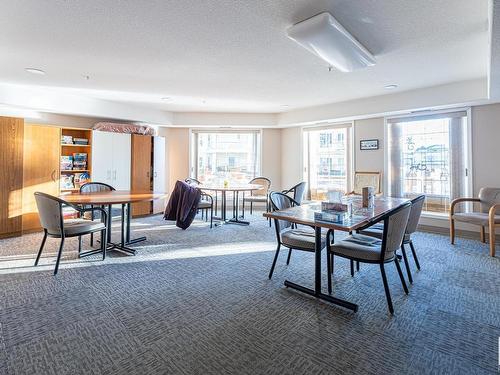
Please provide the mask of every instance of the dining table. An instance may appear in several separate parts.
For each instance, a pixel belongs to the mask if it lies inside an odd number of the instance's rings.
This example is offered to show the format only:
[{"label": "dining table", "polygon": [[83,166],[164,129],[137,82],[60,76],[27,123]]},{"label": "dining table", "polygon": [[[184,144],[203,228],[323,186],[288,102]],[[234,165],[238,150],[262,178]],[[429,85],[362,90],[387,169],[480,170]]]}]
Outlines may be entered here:
[{"label": "dining table", "polygon": [[[234,183],[235,184],[230,183],[226,185],[208,184],[203,184],[198,186],[201,191],[211,191],[216,193],[220,192],[222,197],[221,202],[221,217],[214,217],[214,219],[223,223],[245,225],[249,225],[249,222],[240,219],[239,210],[239,194],[242,193],[260,190],[264,188],[262,185],[248,183],[244,184]],[[232,206],[233,210],[232,217],[228,219],[227,214],[227,192],[233,192],[233,202]]]},{"label": "dining table", "polygon": [[322,293],[321,277],[322,229],[342,231],[350,233],[357,230],[368,226],[377,222],[386,214],[392,210],[397,208],[409,201],[408,199],[387,197],[376,197],[372,208],[367,208],[363,207],[361,196],[349,196],[343,199],[343,203],[352,203],[352,211],[351,215],[344,215],[340,220],[336,221],[321,220],[315,219],[315,213],[321,212],[321,202],[312,202],[277,211],[269,212],[263,214],[264,217],[274,219],[287,221],[291,223],[309,226],[314,228],[315,234],[315,246],[314,289],[309,288],[287,280],[283,281],[285,286],[345,308],[356,312],[359,305],[329,294]]},{"label": "dining table", "polygon": [[[167,194],[162,192],[158,192],[135,190],[114,190],[112,191],[84,192],[75,192],[63,194],[58,197],[72,204],[86,206],[94,206],[107,207],[108,211],[107,220],[108,231],[107,232],[108,246],[107,250],[118,250],[133,255],[137,252],[128,246],[146,240],[146,236],[131,239],[131,227],[130,223],[131,219],[131,203],[150,201],[166,198]],[[112,242],[111,232],[112,210],[112,205],[121,205],[121,237],[120,242]],[[81,255],[91,255],[95,252],[100,252],[100,250],[94,250]]]}]

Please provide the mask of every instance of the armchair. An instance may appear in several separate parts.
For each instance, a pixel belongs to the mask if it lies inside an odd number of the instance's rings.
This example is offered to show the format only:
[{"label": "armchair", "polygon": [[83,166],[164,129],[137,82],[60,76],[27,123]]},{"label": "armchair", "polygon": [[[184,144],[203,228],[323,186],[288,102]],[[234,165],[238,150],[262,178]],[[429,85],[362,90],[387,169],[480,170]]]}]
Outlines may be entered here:
[{"label": "armchair", "polygon": [[[485,227],[488,226],[489,230],[490,254],[493,258],[495,255],[495,228],[500,225],[500,188],[481,188],[479,192],[478,198],[458,198],[452,201],[450,209],[450,238],[451,244],[455,244],[455,221],[467,223],[480,226],[480,236],[481,242],[486,243]],[[456,205],[465,202],[472,202],[479,203],[480,211],[467,212],[465,213],[456,212]]]}]

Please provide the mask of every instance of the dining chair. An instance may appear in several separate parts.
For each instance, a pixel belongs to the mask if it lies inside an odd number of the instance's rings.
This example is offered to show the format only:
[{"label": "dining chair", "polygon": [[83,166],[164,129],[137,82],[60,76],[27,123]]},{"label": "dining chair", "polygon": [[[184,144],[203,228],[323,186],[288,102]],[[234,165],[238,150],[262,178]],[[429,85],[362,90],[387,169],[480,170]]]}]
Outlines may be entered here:
[{"label": "dining chair", "polygon": [[291,187],[290,189],[281,191],[284,194],[293,194],[292,196],[295,201],[296,202],[300,205],[302,202],[307,186],[307,182],[303,181]]},{"label": "dining chair", "polygon": [[[298,229],[293,227],[291,222],[284,220],[274,219],[277,242],[277,247],[273,262],[269,274],[269,279],[271,279],[279,254],[281,246],[283,246],[289,249],[287,260],[287,265],[290,263],[291,249],[311,252],[315,252],[315,231],[308,227]],[[296,206],[298,203],[291,197],[283,193],[275,192],[270,192],[270,200],[273,211],[277,211],[282,210]],[[325,245],[325,239],[323,236],[321,247],[323,249]],[[330,274],[330,262],[327,262],[327,269]]]},{"label": "dining chair", "polygon": [[[115,191],[116,189],[112,186],[108,184],[100,182],[89,182],[80,186],[79,193],[93,193],[107,191]],[[111,228],[111,218],[112,216],[111,207],[109,207],[108,222],[108,227]],[[90,246],[94,246],[94,235],[92,232],[90,235]],[[93,208],[95,205],[82,205],[83,209],[88,207]],[[91,217],[91,221],[95,219],[94,215],[94,211],[90,212]],[[100,207],[104,209],[104,205]]]},{"label": "dining chair", "polygon": [[[419,195],[411,200],[411,207],[410,214],[401,247],[402,256],[404,260],[406,270],[409,282],[413,284],[413,280],[406,251],[405,245],[409,245],[417,268],[420,271],[420,264],[415,249],[411,236],[417,231],[418,225],[421,215],[425,199],[425,195]],[[358,232],[363,235],[371,236],[379,239],[383,238],[383,232],[384,228],[383,223],[379,223]]]},{"label": "dining chair", "polygon": [[[203,213],[205,213],[205,221],[208,221],[208,213],[210,210],[210,228],[214,227],[213,226],[214,206],[214,202],[213,197],[209,194],[205,192],[201,191],[201,198],[197,208],[199,210],[202,212],[202,220],[203,218]],[[200,181],[193,178],[186,178],[185,181],[188,184],[195,187],[201,185]],[[217,195],[216,198],[217,201]]]},{"label": "dining chair", "polygon": [[[379,264],[388,306],[390,313],[393,314],[394,310],[384,267],[386,263],[394,262],[405,293],[408,294],[408,289],[398,261],[396,255],[396,250],[401,247],[407,225],[412,203],[408,202],[392,210],[378,219],[383,222],[384,226],[382,239],[372,237],[360,234],[354,234],[350,235],[345,239],[331,245],[330,237],[333,231],[328,231],[326,244],[328,259],[330,254],[336,255],[354,261],[358,261],[364,263]],[[330,272],[328,272],[328,291],[331,295],[332,287],[332,277]],[[333,257],[331,262],[328,262],[332,271],[334,268]]]},{"label": "dining chair", "polygon": [[[458,198],[452,201],[450,208],[450,240],[451,244],[455,244],[455,221],[457,221],[480,226],[480,236],[481,242],[486,243],[485,227],[489,227],[490,256],[495,257],[495,243],[496,235],[495,231],[496,227],[500,225],[500,188],[487,188],[481,188],[477,198]],[[475,202],[479,203],[480,208],[479,212],[475,211],[471,212],[457,212],[457,204],[464,202]]]},{"label": "dining chair", "polygon": [[[269,193],[271,185],[271,180],[265,177],[257,177],[250,180],[249,184],[254,184],[259,185],[263,187],[262,189],[250,192],[250,196],[246,196],[243,192],[242,207],[242,215],[244,218],[245,210],[245,202],[250,202],[250,214],[254,213],[253,212],[253,203],[265,203],[266,207],[266,212],[270,211]],[[269,218],[269,224],[271,227],[271,221]]]},{"label": "dining chair", "polygon": [[[79,236],[79,255],[81,252],[81,236],[97,232],[101,232],[102,238],[100,251],[102,252],[103,260],[105,259],[107,243],[107,214],[105,210],[99,207],[87,208],[82,208],[50,195],[39,192],[34,193],[39,214],[41,225],[44,231],[44,236],[35,261],[35,266],[37,266],[46,242],[47,237],[60,238],[61,240],[55,264],[54,275],[56,275],[58,271],[61,256],[66,238],[75,237]],[[100,222],[83,219],[64,219],[63,212],[63,207],[70,207],[78,212],[82,215],[86,212],[94,212],[99,211],[102,216]]]}]

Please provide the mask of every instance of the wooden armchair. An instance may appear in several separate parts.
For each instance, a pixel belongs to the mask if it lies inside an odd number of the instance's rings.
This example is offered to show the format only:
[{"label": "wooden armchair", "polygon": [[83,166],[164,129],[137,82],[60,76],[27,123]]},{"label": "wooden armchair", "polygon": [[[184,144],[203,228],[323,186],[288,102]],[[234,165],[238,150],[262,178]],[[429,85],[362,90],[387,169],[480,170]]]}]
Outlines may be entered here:
[{"label": "wooden armchair", "polygon": [[[482,188],[479,192],[478,198],[458,198],[452,201],[450,209],[450,238],[451,244],[455,244],[455,221],[463,222],[480,226],[480,234],[481,242],[486,243],[485,228],[487,225],[489,229],[490,254],[493,258],[495,255],[495,228],[500,225],[500,188]],[[477,202],[480,206],[480,212],[475,211],[463,213],[456,212],[456,205],[464,202]]]},{"label": "wooden armchair", "polygon": [[375,195],[382,195],[381,187],[381,183],[382,179],[381,172],[355,172],[354,177],[354,184],[353,191],[347,194],[356,195],[361,195],[363,187],[372,186],[375,188]]}]

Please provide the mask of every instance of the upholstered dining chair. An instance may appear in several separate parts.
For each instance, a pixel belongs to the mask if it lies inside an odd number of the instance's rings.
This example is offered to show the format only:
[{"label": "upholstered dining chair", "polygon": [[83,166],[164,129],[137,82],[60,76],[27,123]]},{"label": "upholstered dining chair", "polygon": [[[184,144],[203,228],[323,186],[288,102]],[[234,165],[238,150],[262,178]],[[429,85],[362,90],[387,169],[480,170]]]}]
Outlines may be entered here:
[{"label": "upholstered dining chair", "polygon": [[307,187],[307,183],[303,181],[291,187],[290,189],[281,191],[284,194],[292,194],[293,199],[300,205],[301,204]]},{"label": "upholstered dining chair", "polygon": [[[306,227],[298,229],[293,227],[289,221],[274,219],[277,242],[277,247],[273,262],[269,274],[269,279],[271,279],[279,254],[281,245],[289,249],[286,265],[290,263],[291,249],[311,252],[315,252],[315,233],[313,229]],[[271,192],[269,197],[273,211],[278,211],[298,205],[298,203],[291,197],[283,193],[275,192]],[[321,248],[323,249],[325,245],[325,239],[322,237],[322,244]],[[330,262],[327,261],[327,269],[330,274]]]},{"label": "upholstered dining chair", "polygon": [[[425,195],[419,195],[411,200],[411,207],[410,214],[401,247],[402,256],[404,261],[409,282],[413,284],[413,280],[406,251],[405,245],[409,245],[417,268],[420,271],[420,265],[411,236],[417,231],[418,225],[421,215],[425,199]],[[384,228],[383,223],[379,223],[360,231],[357,232],[363,235],[366,235],[381,239],[383,238],[383,234]]]},{"label": "upholstered dining chair", "polygon": [[[199,203],[197,208],[202,212],[202,220],[203,218],[203,213],[205,213],[205,221],[208,221],[208,213],[210,210],[210,228],[214,227],[213,226],[214,206],[214,202],[213,197],[209,194],[205,192],[201,191],[201,199]],[[186,178],[185,182],[190,185],[196,187],[202,184],[199,181],[193,178]],[[217,195],[216,198],[217,201]]]},{"label": "upholstered dining chair", "polygon": [[[116,189],[112,186],[108,184],[100,182],[89,182],[80,186],[79,193],[90,193],[108,191],[115,191]],[[90,235],[90,245],[94,247],[94,235],[92,232]],[[108,227],[111,228],[110,223],[112,214],[110,209],[108,213]],[[94,211],[90,211],[91,220],[95,219]],[[93,209],[94,205],[85,206],[84,204],[83,208],[87,208],[89,207]],[[102,205],[101,208],[105,208]]]},{"label": "upholstered dining chair", "polygon": [[[262,189],[253,191],[250,192],[250,196],[246,196],[243,193],[242,206],[242,213],[244,218],[245,210],[245,202],[250,202],[250,214],[254,213],[253,212],[253,203],[265,203],[266,207],[266,212],[270,211],[269,193],[271,185],[271,180],[265,177],[257,177],[250,180],[249,184],[253,184],[262,186]],[[269,222],[271,226],[271,221],[269,218]]]},{"label": "upholstered dining chair", "polygon": [[361,195],[363,187],[371,186],[375,188],[375,195],[382,195],[381,186],[381,172],[362,172],[356,171],[354,175],[354,183],[353,190],[349,194],[357,195]]},{"label": "upholstered dining chair", "polygon": [[[381,217],[380,219],[384,224],[383,234],[382,239],[380,239],[360,234],[353,234],[335,244],[331,244],[330,238],[332,231],[329,231],[327,237],[327,259],[331,254],[352,260],[364,263],[379,264],[388,306],[390,313],[393,314],[394,310],[385,271],[384,265],[390,262],[394,262],[404,290],[408,295],[408,289],[398,261],[396,256],[396,252],[401,246],[407,225],[412,203],[408,202],[400,206]],[[332,280],[331,273],[328,271],[328,291],[330,294],[332,289],[331,284]],[[331,262],[330,269],[333,270],[334,266],[333,257]]]},{"label": "upholstered dining chair", "polygon": [[[60,238],[61,240],[55,264],[54,275],[57,274],[64,243],[66,238],[78,236],[80,239],[82,235],[98,232],[102,233],[101,249],[103,260],[105,259],[107,243],[107,214],[105,210],[99,207],[87,208],[83,208],[76,206],[56,197],[39,192],[34,193],[41,224],[44,231],[44,236],[35,261],[35,266],[38,265],[47,237]],[[63,207],[70,207],[79,212],[81,216],[86,212],[94,212],[99,211],[102,216],[100,222],[82,219],[69,219],[65,220],[63,216]],[[81,241],[79,241],[79,254],[81,251]]]},{"label": "upholstered dining chair", "polygon": [[[490,256],[495,257],[495,236],[496,238],[495,228],[500,225],[500,188],[492,188],[486,187],[479,190],[478,198],[458,198],[452,201],[450,208],[450,238],[451,244],[455,244],[455,221],[457,221],[480,226],[480,234],[481,242],[486,243],[485,227],[489,227]],[[480,211],[466,212],[457,212],[457,204],[466,202],[475,202],[479,203]]]}]

